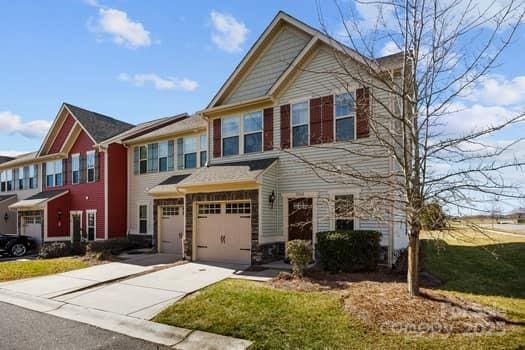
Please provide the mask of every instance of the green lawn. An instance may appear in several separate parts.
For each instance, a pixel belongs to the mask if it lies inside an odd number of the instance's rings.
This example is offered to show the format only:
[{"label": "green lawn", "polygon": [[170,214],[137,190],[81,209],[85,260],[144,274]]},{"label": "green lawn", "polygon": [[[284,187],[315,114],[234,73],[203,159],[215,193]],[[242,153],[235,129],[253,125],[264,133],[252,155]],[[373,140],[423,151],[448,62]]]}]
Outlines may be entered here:
[{"label": "green lawn", "polygon": [[[254,349],[415,349],[521,349],[525,342],[525,327],[490,336],[415,336],[381,333],[379,329],[367,326],[343,312],[341,295],[336,292],[303,292],[279,290],[262,283],[234,280],[226,280],[210,287],[171,306],[154,319],[158,322],[247,339],[254,341]],[[440,245],[440,250],[424,241],[423,246],[426,268],[446,281],[443,289],[470,299],[506,310],[515,321],[525,322],[524,270],[525,254],[525,243],[509,243],[497,247]]]},{"label": "green lawn", "polygon": [[0,263],[0,282],[20,279],[40,276],[64,272],[77,269],[88,267],[88,263],[85,262],[76,258],[60,258],[56,259],[37,260],[23,261],[18,261],[4,262]]}]

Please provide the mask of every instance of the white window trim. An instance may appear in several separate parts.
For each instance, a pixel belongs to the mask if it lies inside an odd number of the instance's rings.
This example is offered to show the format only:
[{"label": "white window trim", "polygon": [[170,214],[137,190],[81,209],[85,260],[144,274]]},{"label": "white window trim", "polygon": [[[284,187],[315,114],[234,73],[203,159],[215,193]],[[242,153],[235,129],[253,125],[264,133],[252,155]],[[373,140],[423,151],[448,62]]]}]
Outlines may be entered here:
[{"label": "white window trim", "polygon": [[[93,150],[86,152],[86,183],[92,183],[96,182],[96,177],[95,170],[96,168],[95,151]],[[93,180],[91,181],[89,181],[89,169],[91,169],[88,164],[88,157],[92,154],[93,156]]]},{"label": "white window trim", "polygon": [[[201,167],[201,153],[205,151],[206,153],[206,163],[202,166],[206,166],[207,163],[208,165],[209,159],[209,152],[208,147],[209,143],[208,138],[208,133],[198,134],[198,150],[199,148],[198,155],[198,162],[197,166],[198,168]],[[207,137],[206,138],[206,143],[204,149],[201,141],[203,136]]]},{"label": "white window trim", "polygon": [[[353,90],[354,100],[354,111],[353,115],[348,115],[337,117],[336,114],[336,96],[346,93],[349,93],[349,91],[345,89],[338,93],[336,91],[333,95],[333,121],[334,119],[333,126],[333,143],[340,142],[351,142],[357,140],[357,108],[356,93],[356,89]],[[337,140],[337,120],[347,118],[352,116],[354,119],[354,124],[353,122],[354,130],[353,139],[347,140]]]},{"label": "white window trim", "polygon": [[[183,136],[182,139],[183,139],[182,146],[183,150],[182,154],[183,160],[182,158],[183,169],[194,169],[199,168],[200,162],[200,134],[198,135],[193,135]],[[196,167],[194,168],[188,168],[186,167],[185,156],[187,154],[191,154],[193,153],[197,154],[196,155]],[[194,138],[195,140],[195,151],[193,152],[186,152],[186,147],[184,147],[185,143],[185,140],[190,138]]]},{"label": "white window trim", "polygon": [[[243,154],[244,148],[244,141],[242,136],[243,120],[243,119],[242,115],[228,115],[230,116],[221,117],[221,156],[222,158],[235,157]],[[224,139],[234,137],[236,136],[230,136],[224,137],[223,127],[224,119],[229,119],[231,118],[238,118],[239,120],[239,133],[237,134],[239,146],[238,150],[239,150],[238,154],[228,155],[224,155]]]},{"label": "white window trim", "polygon": [[89,242],[89,235],[88,231],[89,227],[89,216],[90,214],[94,214],[94,240],[104,240],[102,239],[97,239],[97,210],[95,209],[86,209],[86,228],[85,232]]},{"label": "white window trim", "polygon": [[[55,161],[49,161],[45,163],[46,172],[45,183],[46,187],[54,187],[56,186],[55,181],[55,167],[54,165]],[[47,163],[51,163],[53,164],[52,169],[53,167],[53,172],[51,175],[48,171]],[[52,176],[52,185],[49,185],[47,180],[50,175]]]},{"label": "white window trim", "polygon": [[[139,156],[138,173],[137,175],[142,175],[149,174],[148,171],[148,163],[147,165],[148,159],[148,146],[147,144],[143,144],[143,145],[136,146],[138,149]],[[145,160],[146,162],[146,170],[145,172],[141,172],[141,161],[142,161]],[[141,158],[141,148],[144,148],[146,157],[144,158],[145,159]]]},{"label": "white window trim", "polygon": [[[142,201],[137,203],[137,234],[140,235],[153,235],[150,231],[150,203],[145,201]],[[140,213],[140,208],[141,206],[145,206],[147,207],[146,214],[147,212],[146,223],[146,232],[141,234],[140,229],[140,220],[141,222]]]},{"label": "white window trim", "polygon": [[[290,136],[290,148],[301,148],[310,146],[310,136],[311,132],[310,127],[310,102],[311,98],[306,99],[298,100],[297,100],[293,102],[290,102]],[[294,129],[293,120],[293,105],[300,104],[302,103],[306,103],[307,105],[307,123],[306,123],[308,130],[307,141],[307,145],[299,146],[294,146],[293,143],[293,127]],[[297,126],[302,126],[306,124],[300,124],[298,125],[294,125]]]},{"label": "white window trim", "polygon": [[[157,156],[158,154],[157,161],[157,173],[163,173],[168,171],[168,167],[169,149],[169,140],[165,140],[157,142],[158,147]],[[160,152],[161,143],[162,144],[166,144],[167,149],[167,153],[166,156],[163,156],[161,157]],[[166,169],[165,171],[161,171],[160,168],[160,162],[161,158],[165,158],[166,158]],[[139,160],[139,168],[140,166],[140,159]],[[140,154],[139,153],[139,158],[140,158]]]},{"label": "white window trim", "polygon": [[335,230],[335,223],[336,219],[335,210],[335,196],[351,195],[353,196],[354,204],[354,230],[360,230],[360,222],[359,217],[355,215],[355,207],[360,195],[360,190],[336,189],[334,190],[329,190],[328,192],[330,200],[329,204],[330,208],[329,207],[330,219],[330,230]]},{"label": "white window trim", "polygon": [[[71,184],[75,185],[80,183],[80,153],[76,153],[71,155]],[[73,173],[74,172],[73,161],[74,158],[78,158],[78,182],[74,182],[74,178]]]},{"label": "white window trim", "polygon": [[[264,110],[258,110],[260,109],[256,110],[255,110],[243,113],[241,119],[241,128],[240,132],[242,135],[242,151],[240,148],[240,154],[255,154],[262,153],[264,150]],[[258,112],[261,114],[261,126],[259,130],[257,131],[245,132],[244,129],[244,120],[245,116],[249,114],[255,113]],[[261,148],[259,151],[246,153],[244,147],[244,137],[247,135],[258,134],[260,133],[261,135]]]}]

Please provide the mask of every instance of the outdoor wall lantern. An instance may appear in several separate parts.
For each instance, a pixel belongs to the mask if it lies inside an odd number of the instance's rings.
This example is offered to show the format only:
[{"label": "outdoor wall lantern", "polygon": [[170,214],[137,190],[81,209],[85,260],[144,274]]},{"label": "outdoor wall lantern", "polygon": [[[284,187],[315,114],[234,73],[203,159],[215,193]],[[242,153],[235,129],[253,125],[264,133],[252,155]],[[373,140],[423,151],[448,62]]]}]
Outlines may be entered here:
[{"label": "outdoor wall lantern", "polygon": [[62,211],[59,209],[57,212],[57,217],[58,221],[61,221]]},{"label": "outdoor wall lantern", "polygon": [[9,214],[6,212],[5,211],[4,217],[4,221],[7,222],[9,218]]},{"label": "outdoor wall lantern", "polygon": [[273,207],[275,200],[275,193],[273,190],[272,192],[269,196],[268,200],[270,205],[270,208],[273,209]]}]

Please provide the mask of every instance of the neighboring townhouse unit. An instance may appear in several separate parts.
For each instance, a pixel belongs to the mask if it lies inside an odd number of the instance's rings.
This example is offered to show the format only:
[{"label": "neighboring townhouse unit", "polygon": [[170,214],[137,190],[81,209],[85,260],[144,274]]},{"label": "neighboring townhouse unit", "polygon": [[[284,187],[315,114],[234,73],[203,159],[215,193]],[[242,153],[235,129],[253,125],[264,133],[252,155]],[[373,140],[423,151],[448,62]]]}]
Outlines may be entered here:
[{"label": "neighboring townhouse unit", "polygon": [[[152,236],[155,247],[161,251],[180,252],[188,259],[219,262],[251,264],[284,255],[284,242],[293,239],[304,239],[316,242],[316,232],[333,229],[372,229],[382,231],[385,263],[392,263],[396,250],[407,247],[405,225],[389,220],[380,220],[349,214],[357,201],[367,201],[374,193],[385,191],[380,185],[370,189],[320,178],[307,162],[329,162],[334,166],[352,164],[357,168],[372,169],[380,174],[389,172],[394,163],[389,159],[370,159],[345,151],[356,147],[376,142],[370,132],[369,112],[381,117],[382,108],[370,98],[370,88],[349,80],[344,87],[331,73],[339,66],[333,51],[339,47],[318,31],[284,13],[280,12],[250,50],[201,115],[207,124],[209,142],[206,150],[197,142],[206,128],[194,128],[198,117],[192,117],[149,135],[129,141],[128,160],[130,164],[129,234]],[[349,52],[350,69],[360,70],[363,56]],[[393,68],[396,64],[396,56],[389,56],[388,61]],[[199,152],[205,152],[207,164],[199,160]],[[185,133],[191,134],[194,141],[186,142]],[[160,141],[164,142],[160,156]],[[391,97],[384,95],[386,103]],[[387,215],[394,216],[393,210]]]},{"label": "neighboring townhouse unit", "polygon": [[29,217],[19,228],[17,224],[17,216],[15,212],[9,210],[9,206],[20,200],[30,197],[40,191],[40,183],[39,179],[40,167],[36,160],[36,152],[33,152],[12,158],[8,157],[0,157],[0,233],[9,234],[15,234],[19,233],[35,237],[36,241],[41,241],[41,236],[33,229],[40,225],[39,218]]}]

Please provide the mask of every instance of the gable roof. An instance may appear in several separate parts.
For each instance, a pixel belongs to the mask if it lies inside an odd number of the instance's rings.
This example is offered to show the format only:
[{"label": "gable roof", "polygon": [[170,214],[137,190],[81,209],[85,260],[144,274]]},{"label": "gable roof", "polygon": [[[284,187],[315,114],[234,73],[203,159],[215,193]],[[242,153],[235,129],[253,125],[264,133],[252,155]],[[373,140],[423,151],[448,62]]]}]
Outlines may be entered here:
[{"label": "gable roof", "polygon": [[[344,50],[344,53],[348,55],[352,58],[360,62],[366,61],[371,62],[368,58],[340,42],[335,40],[319,30],[280,10],[272,21],[266,28],[249,50],[228,78],[224,83],[208,105],[207,109],[214,107],[231,92],[232,87],[236,86],[240,83],[237,76],[244,74],[247,66],[254,60],[254,56],[260,53],[273,38],[275,34],[283,24],[287,24],[310,35],[313,38],[310,40],[319,40],[339,50]],[[291,61],[290,65],[294,64]]]},{"label": "gable roof", "polygon": [[21,154],[6,162],[0,163],[0,169],[6,169],[19,166],[28,164],[35,163],[37,159],[37,153],[39,152],[31,152],[29,153]]},{"label": "gable roof", "polygon": [[105,115],[84,109],[80,107],[72,105],[68,103],[63,103],[66,107],[74,116],[96,142],[99,143],[134,127],[134,125],[127,123]]},{"label": "gable roof", "polygon": [[0,203],[9,199],[13,198],[17,196],[16,194],[9,194],[7,195],[0,195]]},{"label": "gable roof", "polygon": [[10,161],[16,158],[13,157],[7,156],[1,156],[0,154],[0,164]]}]

